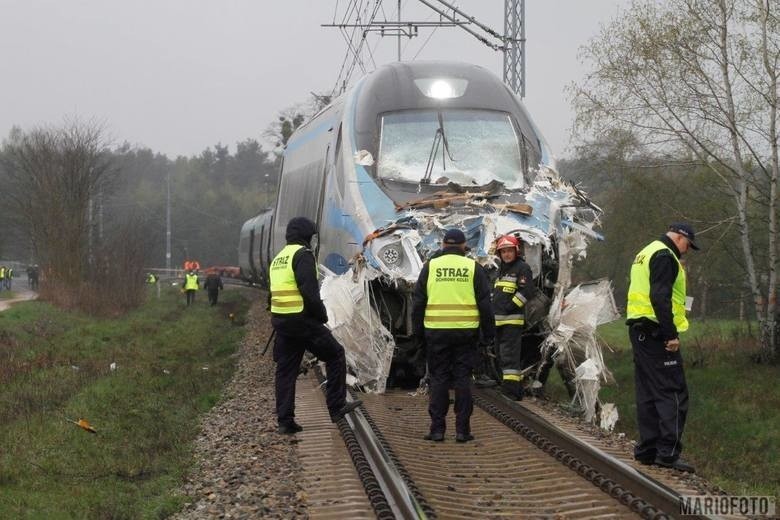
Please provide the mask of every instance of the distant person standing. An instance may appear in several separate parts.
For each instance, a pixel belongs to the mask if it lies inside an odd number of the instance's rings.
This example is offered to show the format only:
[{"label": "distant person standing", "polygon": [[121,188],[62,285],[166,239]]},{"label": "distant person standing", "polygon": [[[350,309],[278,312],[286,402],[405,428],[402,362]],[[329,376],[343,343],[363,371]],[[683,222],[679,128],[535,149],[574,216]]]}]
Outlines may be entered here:
[{"label": "distant person standing", "polygon": [[695,468],[680,458],[682,439],[688,408],[688,392],[680,349],[679,333],[687,331],[689,325],[686,316],[686,272],[679,258],[690,249],[698,250],[693,228],[684,222],[671,225],[666,233],[645,247],[637,254],[631,267],[627,306],[627,323],[634,356],[637,414],[640,439],[634,450],[635,459],[644,464],[652,464],[693,473]]},{"label": "distant person standing", "polygon": [[4,265],[0,265],[0,292],[5,286],[6,268]]},{"label": "distant person standing", "polygon": [[13,268],[9,267],[6,270],[5,277],[5,281],[6,289],[11,290],[12,288],[12,282],[14,274]]},{"label": "distant person standing", "polygon": [[203,287],[207,292],[210,305],[214,307],[217,303],[219,294],[219,291],[224,289],[223,283],[221,278],[218,273],[210,273],[206,278]]},{"label": "distant person standing", "polygon": [[426,347],[430,384],[429,412],[431,423],[429,432],[424,438],[431,441],[443,442],[446,425],[446,416],[450,405],[449,391],[452,386],[455,390],[456,442],[467,442],[474,439],[470,427],[470,418],[473,411],[473,401],[471,385],[472,372],[476,365],[479,352],[480,328],[483,343],[492,343],[495,338],[494,316],[491,304],[489,279],[482,266],[464,255],[467,249],[464,233],[457,229],[450,229],[445,233],[441,249],[422,268],[414,291],[412,314],[412,320],[415,336],[423,338]]},{"label": "distant person standing", "polygon": [[189,307],[195,301],[195,297],[196,293],[199,288],[198,279],[197,273],[193,270],[192,270],[185,274],[184,289],[186,297],[186,306]]}]

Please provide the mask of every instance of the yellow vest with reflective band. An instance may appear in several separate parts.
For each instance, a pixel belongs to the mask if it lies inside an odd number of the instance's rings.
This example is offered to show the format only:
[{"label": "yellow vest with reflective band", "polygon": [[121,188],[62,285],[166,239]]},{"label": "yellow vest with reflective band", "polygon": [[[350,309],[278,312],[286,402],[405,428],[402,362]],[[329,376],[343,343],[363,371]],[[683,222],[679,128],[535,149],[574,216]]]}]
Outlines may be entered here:
[{"label": "yellow vest with reflective band", "polygon": [[304,246],[297,244],[291,244],[284,247],[271,262],[270,271],[271,312],[277,314],[290,314],[303,312],[304,308],[304,303],[295,278],[292,264],[294,254]]},{"label": "yellow vest with reflective band", "polygon": [[198,278],[196,274],[185,274],[185,290],[198,290]]},{"label": "yellow vest with reflective band", "polygon": [[430,260],[427,287],[428,300],[425,311],[424,326],[431,329],[474,329],[479,327],[479,316],[473,283],[476,266],[475,260],[455,254],[446,254]]},{"label": "yellow vest with reflective band", "polygon": [[685,304],[686,292],[686,277],[684,268],[672,250],[660,240],[655,240],[638,253],[631,268],[627,307],[627,319],[647,318],[657,323],[658,321],[650,299],[650,259],[656,252],[668,248],[678,265],[678,273],[672,288],[672,305],[673,321],[679,333],[687,330],[689,325],[686,316]]}]

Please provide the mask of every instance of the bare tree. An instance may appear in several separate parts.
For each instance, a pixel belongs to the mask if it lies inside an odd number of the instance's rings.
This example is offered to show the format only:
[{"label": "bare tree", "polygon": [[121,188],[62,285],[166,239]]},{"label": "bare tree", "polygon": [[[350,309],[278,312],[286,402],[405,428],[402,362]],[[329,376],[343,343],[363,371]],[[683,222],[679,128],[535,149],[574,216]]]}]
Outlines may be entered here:
[{"label": "bare tree", "polygon": [[282,148],[284,148],[294,131],[331,102],[331,95],[319,94],[311,91],[311,98],[304,102],[298,103],[286,108],[279,112],[277,120],[270,124],[263,134],[275,147],[275,153],[280,154]]},{"label": "bare tree", "polygon": [[780,55],[780,30],[776,0],[668,0],[660,5],[656,2],[636,2],[625,15],[605,26],[583,51],[583,57],[592,64],[593,70],[582,83],[574,87],[578,128],[599,133],[618,128],[630,130],[647,146],[663,153],[691,152],[731,196],[738,225],[745,271],[762,334],[762,357],[766,360],[778,358],[778,342],[776,309],[778,244],[777,211],[778,154],[777,145],[777,80]]},{"label": "bare tree", "polygon": [[45,283],[41,285],[42,296],[61,305],[78,305],[79,286],[90,278],[90,233],[94,220],[90,220],[89,209],[92,201],[105,192],[117,172],[103,136],[103,131],[98,125],[72,121],[59,128],[43,127],[24,132],[16,127],[3,144],[0,156],[0,172],[2,176],[3,196],[9,207],[10,212],[28,233],[45,277]]}]

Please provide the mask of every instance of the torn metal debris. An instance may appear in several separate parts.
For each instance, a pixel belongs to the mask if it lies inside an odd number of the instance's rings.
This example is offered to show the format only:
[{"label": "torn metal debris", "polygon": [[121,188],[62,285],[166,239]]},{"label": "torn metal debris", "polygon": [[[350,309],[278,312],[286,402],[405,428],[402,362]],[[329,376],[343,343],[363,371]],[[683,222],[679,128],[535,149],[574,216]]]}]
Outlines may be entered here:
[{"label": "torn metal debris", "polygon": [[[524,189],[508,189],[497,180],[479,188],[466,188],[451,182],[442,190],[431,195],[396,204],[397,218],[365,237],[361,251],[352,260],[350,270],[339,276],[327,270],[322,289],[333,333],[346,346],[348,363],[359,384],[369,391],[384,392],[394,360],[398,364],[416,362],[411,327],[411,293],[425,260],[438,250],[446,228],[457,227],[465,233],[470,255],[488,269],[495,268],[494,242],[500,235],[513,234],[523,241],[525,259],[530,266],[539,292],[546,295],[543,354],[555,359],[576,389],[574,401],[584,409],[587,420],[593,420],[600,384],[610,378],[595,336],[596,325],[617,318],[609,282],[603,281],[571,288],[571,269],[575,259],[584,258],[589,240],[603,238],[593,228],[598,224],[599,210],[582,191],[561,180],[552,168],[544,168],[537,173],[535,183]],[[537,374],[541,363],[528,372]]]}]

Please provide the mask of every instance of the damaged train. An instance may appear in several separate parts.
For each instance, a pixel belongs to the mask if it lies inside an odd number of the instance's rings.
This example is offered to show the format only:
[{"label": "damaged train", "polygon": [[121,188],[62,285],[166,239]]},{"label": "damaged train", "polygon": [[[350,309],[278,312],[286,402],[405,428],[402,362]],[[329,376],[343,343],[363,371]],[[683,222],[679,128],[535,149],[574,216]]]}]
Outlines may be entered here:
[{"label": "damaged train", "polygon": [[[402,62],[379,67],[296,130],[285,148],[275,207],[246,222],[241,231],[239,251],[242,274],[251,281],[265,286],[269,261],[284,244],[285,225],[293,216],[306,216],[317,223],[319,232],[315,246],[330,327],[347,350],[347,360],[358,384],[369,390],[383,391],[388,380],[418,379],[424,372],[424,361],[412,337],[411,294],[423,262],[438,249],[445,229],[456,226],[466,234],[470,255],[489,269],[497,266],[492,247],[497,236],[511,234],[522,240],[525,260],[531,267],[539,293],[548,296],[543,340],[557,350],[552,339],[567,307],[562,298],[570,291],[572,259],[584,254],[588,239],[601,237],[593,229],[601,212],[579,189],[559,178],[551,153],[520,99],[499,79],[481,66],[448,62]],[[594,311],[603,321],[614,309],[610,289],[599,283],[581,291],[606,301],[607,312]],[[556,341],[572,341],[573,333]]]}]

